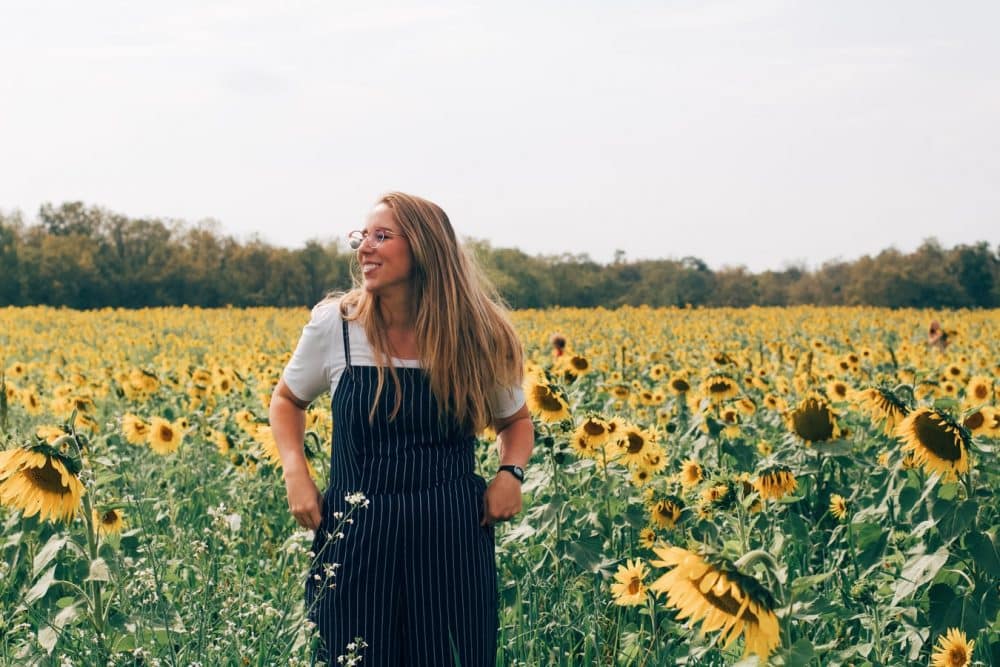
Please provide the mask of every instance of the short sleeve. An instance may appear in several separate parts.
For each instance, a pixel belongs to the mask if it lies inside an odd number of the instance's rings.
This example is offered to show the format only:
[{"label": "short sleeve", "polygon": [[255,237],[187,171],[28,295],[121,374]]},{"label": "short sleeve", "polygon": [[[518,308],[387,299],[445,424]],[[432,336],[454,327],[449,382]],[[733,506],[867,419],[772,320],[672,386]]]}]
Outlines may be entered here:
[{"label": "short sleeve", "polygon": [[329,301],[318,304],[313,308],[310,321],[304,328],[294,352],[283,373],[283,378],[290,391],[299,399],[310,402],[331,388],[332,372],[337,360],[337,356],[343,357],[342,337],[337,335],[341,319],[339,312],[339,302]]},{"label": "short sleeve", "polygon": [[510,416],[517,412],[525,403],[525,396],[522,386],[505,387],[497,385],[488,397],[488,401],[491,413],[495,419],[502,419]]}]

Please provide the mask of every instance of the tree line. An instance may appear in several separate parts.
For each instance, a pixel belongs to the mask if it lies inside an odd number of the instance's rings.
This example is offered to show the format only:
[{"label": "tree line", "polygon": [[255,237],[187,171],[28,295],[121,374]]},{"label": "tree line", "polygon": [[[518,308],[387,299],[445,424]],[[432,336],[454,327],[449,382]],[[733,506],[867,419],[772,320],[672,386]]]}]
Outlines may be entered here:
[{"label": "tree line", "polygon": [[[79,202],[41,205],[36,221],[27,222],[19,212],[0,214],[0,306],[42,304],[77,308],[171,306],[298,306],[315,304],[329,291],[350,288],[352,252],[335,242],[310,241],[298,249],[275,247],[256,237],[241,242],[223,232],[216,221],[194,223],[156,218],[132,218]],[[931,238],[910,254],[890,249],[852,261],[831,260],[814,270],[798,267],[754,273],[742,267],[710,268],[698,258],[627,261],[621,252],[611,264],[598,263],[586,255],[539,256],[473,239],[466,242],[504,298],[515,308],[541,308],[553,306],[610,307],[645,304],[650,306],[861,305],[896,307],[969,308],[1000,308],[1000,246],[993,248],[986,242],[945,248]]]}]

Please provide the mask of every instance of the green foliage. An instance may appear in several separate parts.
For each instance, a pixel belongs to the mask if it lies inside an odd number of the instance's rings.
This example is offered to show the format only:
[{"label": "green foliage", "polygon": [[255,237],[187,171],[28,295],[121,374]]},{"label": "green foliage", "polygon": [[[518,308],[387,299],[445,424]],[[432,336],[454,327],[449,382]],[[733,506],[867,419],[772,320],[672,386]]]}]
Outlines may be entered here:
[{"label": "green foliage", "polygon": [[[178,221],[128,217],[78,202],[41,206],[36,224],[26,224],[19,214],[0,215],[0,261],[5,277],[0,283],[0,305],[58,305],[79,308],[169,306],[296,306],[316,304],[326,292],[350,288],[352,253],[335,242],[310,241],[295,251],[270,245],[254,237],[242,243],[223,233],[218,223],[209,219],[191,226]],[[908,255],[892,249],[851,262],[830,261],[815,271],[794,267],[754,274],[741,267],[712,270],[697,258],[626,261],[622,252],[612,264],[602,265],[583,255],[531,256],[517,249],[493,248],[487,241],[466,241],[503,297],[515,308],[584,307],[635,305],[663,306],[836,305],[868,305],[894,307],[985,308],[1000,306],[1000,248],[993,249],[985,242],[945,250],[932,238]]]}]

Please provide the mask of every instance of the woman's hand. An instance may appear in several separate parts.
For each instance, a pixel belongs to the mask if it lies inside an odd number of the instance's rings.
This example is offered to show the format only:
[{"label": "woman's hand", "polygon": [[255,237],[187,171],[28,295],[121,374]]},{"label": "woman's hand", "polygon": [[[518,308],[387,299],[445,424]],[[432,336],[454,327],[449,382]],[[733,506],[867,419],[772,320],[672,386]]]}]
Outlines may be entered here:
[{"label": "woman's hand", "polygon": [[488,486],[484,495],[484,506],[481,526],[488,526],[500,521],[505,521],[511,519],[521,511],[522,505],[521,482],[510,473],[501,471]]},{"label": "woman's hand", "polygon": [[285,481],[289,510],[299,525],[310,530],[317,530],[320,524],[322,516],[322,497],[315,483],[306,470],[301,473],[285,474]]}]

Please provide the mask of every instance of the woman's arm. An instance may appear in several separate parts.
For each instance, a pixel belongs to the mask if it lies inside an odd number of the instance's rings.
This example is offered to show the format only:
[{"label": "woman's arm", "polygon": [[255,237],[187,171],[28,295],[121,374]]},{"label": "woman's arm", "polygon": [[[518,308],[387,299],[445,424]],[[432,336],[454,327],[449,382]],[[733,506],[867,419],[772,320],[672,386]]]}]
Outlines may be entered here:
[{"label": "woman's arm", "polygon": [[272,395],[269,411],[269,417],[271,428],[282,464],[283,472],[290,511],[299,525],[305,528],[315,530],[320,525],[322,500],[318,488],[310,475],[304,452],[305,410],[308,406],[308,402],[303,401],[293,394],[282,379],[278,383]]},{"label": "woman's arm", "polygon": [[[530,459],[534,443],[534,428],[527,407],[523,405],[518,411],[508,417],[496,420],[493,426],[497,434],[497,446],[501,465],[514,465],[524,468]],[[497,521],[508,520],[518,514],[522,509],[521,482],[511,474],[502,470],[490,484],[484,497],[484,510],[481,525],[489,525]]]}]

